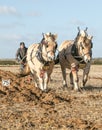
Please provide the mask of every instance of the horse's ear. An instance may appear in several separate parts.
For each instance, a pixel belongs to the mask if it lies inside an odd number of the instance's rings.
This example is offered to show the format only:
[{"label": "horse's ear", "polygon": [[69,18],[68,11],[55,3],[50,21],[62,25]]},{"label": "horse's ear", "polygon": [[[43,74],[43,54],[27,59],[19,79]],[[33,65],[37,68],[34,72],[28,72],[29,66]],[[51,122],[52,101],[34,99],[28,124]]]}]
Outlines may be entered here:
[{"label": "horse's ear", "polygon": [[45,34],[48,36],[51,36],[51,32],[49,32]]},{"label": "horse's ear", "polygon": [[85,27],[87,28],[83,31],[87,31],[88,27]]},{"label": "horse's ear", "polygon": [[93,36],[88,36],[88,39],[91,40],[92,40]]},{"label": "horse's ear", "polygon": [[83,30],[81,30],[80,33],[81,36],[84,37],[86,36],[86,32]]},{"label": "horse's ear", "polygon": [[44,34],[44,38],[47,39],[50,35],[51,37],[51,32],[47,32],[49,33]]},{"label": "horse's ear", "polygon": [[55,40],[56,40],[58,36],[59,35],[55,34],[53,35]]},{"label": "horse's ear", "polygon": [[80,30],[79,25],[77,28],[80,33]]},{"label": "horse's ear", "polygon": [[44,34],[44,38],[47,39],[48,37],[48,35],[46,34]]}]

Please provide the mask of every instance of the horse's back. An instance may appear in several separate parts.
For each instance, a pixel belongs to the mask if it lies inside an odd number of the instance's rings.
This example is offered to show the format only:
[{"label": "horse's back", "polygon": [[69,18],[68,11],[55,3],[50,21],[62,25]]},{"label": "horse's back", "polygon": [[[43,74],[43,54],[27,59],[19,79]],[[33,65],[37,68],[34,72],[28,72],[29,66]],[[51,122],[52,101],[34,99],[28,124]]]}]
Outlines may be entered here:
[{"label": "horse's back", "polygon": [[60,65],[64,68],[69,68],[70,70],[70,65],[73,61],[74,60],[71,54],[71,49],[74,42],[73,40],[67,40],[65,41],[60,45],[59,50],[59,59]]},{"label": "horse's back", "polygon": [[38,43],[34,43],[30,45],[27,51],[27,62],[29,65],[30,69],[33,68],[34,68],[34,63],[33,63],[36,57],[36,55],[35,57],[39,44]]},{"label": "horse's back", "polygon": [[59,51],[63,51],[61,50],[66,49],[69,47],[73,44],[73,40],[67,40],[63,42],[62,43],[59,47]]},{"label": "horse's back", "polygon": [[38,43],[35,43],[31,44],[28,48],[28,52],[26,53],[28,53],[32,50],[34,49],[36,51],[39,45]]}]

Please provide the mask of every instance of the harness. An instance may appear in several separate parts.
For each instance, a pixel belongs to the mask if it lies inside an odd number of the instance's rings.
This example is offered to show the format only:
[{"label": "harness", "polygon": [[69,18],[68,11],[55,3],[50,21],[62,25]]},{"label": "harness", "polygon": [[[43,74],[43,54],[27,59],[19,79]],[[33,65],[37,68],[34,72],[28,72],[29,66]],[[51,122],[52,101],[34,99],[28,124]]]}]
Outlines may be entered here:
[{"label": "harness", "polygon": [[[90,54],[91,57],[92,55],[92,51],[90,49],[90,52],[86,53],[85,54],[82,50],[82,56],[79,55],[78,51],[78,47],[76,45],[76,41],[74,41],[74,42],[71,49],[71,53],[74,58],[81,63],[85,63],[83,58],[85,55]],[[93,43],[91,41],[91,49],[93,47]],[[80,43],[80,47],[83,48],[82,43]]]},{"label": "harness", "polygon": [[78,49],[76,45],[75,46],[75,42],[72,46],[71,53],[74,58],[79,62],[82,64],[86,64],[85,63],[82,56],[79,56],[78,51]]},{"label": "harness", "polygon": [[36,56],[39,61],[46,66],[50,66],[49,65],[50,62],[45,60],[42,55],[42,43],[40,43],[38,47],[38,51],[36,52]]}]

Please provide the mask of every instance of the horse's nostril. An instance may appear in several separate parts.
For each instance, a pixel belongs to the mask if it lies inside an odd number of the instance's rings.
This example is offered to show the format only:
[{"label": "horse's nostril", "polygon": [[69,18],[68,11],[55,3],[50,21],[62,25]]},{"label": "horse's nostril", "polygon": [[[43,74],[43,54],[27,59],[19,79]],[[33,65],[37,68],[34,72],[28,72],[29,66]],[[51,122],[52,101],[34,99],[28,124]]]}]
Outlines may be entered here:
[{"label": "horse's nostril", "polygon": [[50,56],[49,58],[50,60],[54,60],[56,58],[54,56]]},{"label": "horse's nostril", "polygon": [[90,59],[86,59],[86,63],[89,63],[90,61]]}]

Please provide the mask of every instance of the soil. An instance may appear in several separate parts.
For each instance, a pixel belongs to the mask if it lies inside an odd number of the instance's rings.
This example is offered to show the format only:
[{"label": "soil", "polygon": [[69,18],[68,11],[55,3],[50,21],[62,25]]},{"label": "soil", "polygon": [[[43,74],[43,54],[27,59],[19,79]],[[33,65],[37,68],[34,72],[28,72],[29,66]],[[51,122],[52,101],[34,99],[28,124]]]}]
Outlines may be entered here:
[{"label": "soil", "polygon": [[[18,78],[15,73],[18,71],[18,67],[0,67],[0,121],[0,130],[102,130],[102,76],[100,73],[100,68],[102,71],[102,66],[92,66],[91,71],[89,77],[90,77],[85,87],[82,92],[77,92],[73,91],[70,87],[63,89],[62,84],[62,77],[61,73],[60,66],[55,66],[54,70],[52,74],[50,84],[49,82],[48,90],[47,92],[43,92],[38,88],[34,87],[34,85],[33,81],[30,76],[22,77],[23,78]],[[10,80],[10,85],[6,86],[2,85],[3,80]],[[80,82],[81,85],[82,73],[83,72],[79,72]],[[68,76],[69,72],[68,70],[67,72],[68,86],[69,84],[69,80]]]}]

